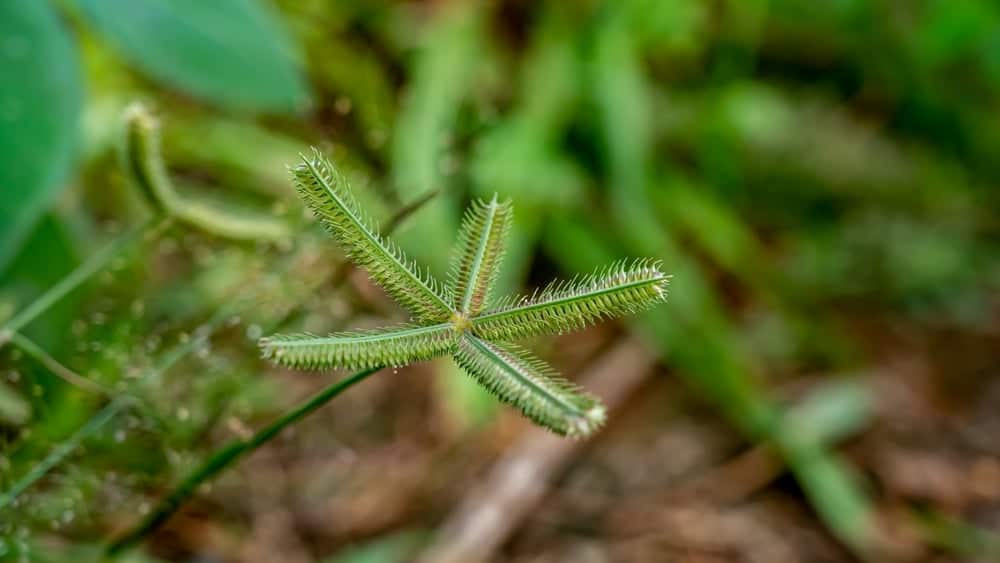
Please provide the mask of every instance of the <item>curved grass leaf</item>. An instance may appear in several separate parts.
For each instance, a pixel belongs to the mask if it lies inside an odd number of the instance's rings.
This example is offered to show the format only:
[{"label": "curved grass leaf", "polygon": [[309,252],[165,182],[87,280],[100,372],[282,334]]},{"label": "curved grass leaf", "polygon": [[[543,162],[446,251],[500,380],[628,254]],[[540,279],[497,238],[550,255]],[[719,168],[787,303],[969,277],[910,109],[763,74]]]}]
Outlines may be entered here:
[{"label": "curved grass leaf", "polygon": [[191,193],[183,194],[178,192],[171,180],[162,156],[160,125],[158,119],[141,104],[132,104],[124,112],[125,128],[123,158],[123,167],[154,208],[196,228],[221,237],[237,240],[284,240],[292,234],[287,223],[271,215],[235,206],[225,205]]},{"label": "curved grass leaf", "polygon": [[59,21],[49,2],[33,0],[6,0],[0,3],[0,73],[3,81],[0,91],[0,206],[0,271],[13,259],[43,212],[63,185],[73,160],[81,105],[81,80],[76,56],[69,36]]},{"label": "curved grass leaf", "polygon": [[341,368],[358,369],[379,366],[399,366],[417,361],[429,359],[452,351],[460,335],[450,322],[424,327],[414,327],[410,326],[359,332],[335,333],[325,337],[309,334],[275,335],[261,340],[260,345],[263,357],[283,366],[308,369]]},{"label": "curved grass leaf", "polygon": [[160,129],[159,122],[146,107],[140,104],[131,104],[123,111],[124,131],[124,145],[121,153],[122,167],[127,173],[132,182],[141,192],[151,206],[158,211],[171,213],[177,202],[176,191],[169,177],[162,157]]},{"label": "curved grass leaf", "polygon": [[579,329],[603,319],[642,311],[666,299],[669,277],[660,271],[656,262],[641,260],[630,264],[623,261],[584,278],[554,283],[536,295],[513,300],[471,320],[472,329],[478,336],[493,340],[510,340],[546,333],[563,333]]},{"label": "curved grass leaf", "polygon": [[485,341],[466,333],[459,342],[455,358],[459,365],[488,390],[504,402],[517,407],[531,420],[561,435],[580,437],[589,436],[603,424],[606,414],[604,406],[594,397],[581,391],[572,383],[562,378],[547,364],[524,350],[512,345],[500,345]]},{"label": "curved grass leaf", "polygon": [[284,112],[299,109],[308,99],[307,85],[298,68],[292,41],[267,3],[256,0],[217,0],[209,2],[196,0],[79,0],[82,10],[88,18],[124,56],[154,78],[216,103],[240,109]]}]

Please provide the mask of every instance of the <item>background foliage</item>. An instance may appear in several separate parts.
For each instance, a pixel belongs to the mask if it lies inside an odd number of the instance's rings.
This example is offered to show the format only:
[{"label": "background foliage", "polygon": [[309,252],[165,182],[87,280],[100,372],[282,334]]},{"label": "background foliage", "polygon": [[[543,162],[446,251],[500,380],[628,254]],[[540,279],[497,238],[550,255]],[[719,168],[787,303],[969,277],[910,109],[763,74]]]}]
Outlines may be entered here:
[{"label": "background foliage", "polygon": [[[510,252],[499,285],[504,294],[629,256],[655,256],[673,276],[670,301],[626,326],[607,326],[543,346],[565,374],[583,370],[611,343],[636,334],[658,358],[657,374],[555,484],[545,510],[522,523],[498,560],[579,560],[584,551],[609,560],[650,560],[718,552],[755,560],[817,560],[864,558],[975,560],[996,547],[1000,515],[1000,387],[997,383],[1000,182],[1000,8],[988,0],[940,1],[647,0],[558,2],[90,1],[8,0],[0,5],[0,323],[9,321],[81,263],[152,216],[145,199],[126,182],[117,156],[123,107],[138,98],[156,107],[164,122],[164,153],[177,189],[189,204],[293,224],[296,237],[280,241],[232,240],[179,221],[145,230],[84,285],[18,331],[30,344],[7,342],[0,353],[0,557],[56,561],[96,557],[105,542],[129,527],[218,446],[280,416],[330,377],[286,372],[259,361],[255,339],[278,329],[318,332],[382,325],[401,314],[361,276],[340,268],[342,257],[304,217],[285,170],[310,143],[324,146],[350,177],[374,215],[384,218],[435,189],[437,195],[399,226],[395,236],[407,252],[441,276],[466,201],[498,193],[516,202]],[[446,363],[378,375],[200,491],[189,507],[128,558],[159,559],[405,561],[425,547],[450,509],[525,428],[514,413],[503,410]],[[662,499],[695,475],[766,449],[790,475],[733,502],[714,499],[697,509]],[[683,515],[705,536],[677,531]],[[622,521],[658,523],[637,535]]]}]

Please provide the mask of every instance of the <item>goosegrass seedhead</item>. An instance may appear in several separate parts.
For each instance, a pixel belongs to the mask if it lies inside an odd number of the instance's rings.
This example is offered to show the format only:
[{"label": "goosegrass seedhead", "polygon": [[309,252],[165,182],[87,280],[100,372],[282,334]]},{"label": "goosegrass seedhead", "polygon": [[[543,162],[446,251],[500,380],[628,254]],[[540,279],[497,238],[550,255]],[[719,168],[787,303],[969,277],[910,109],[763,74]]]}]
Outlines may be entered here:
[{"label": "goosegrass seedhead", "polygon": [[371,331],[339,333],[322,336],[307,334],[274,335],[259,341],[263,356],[277,364],[297,369],[366,368],[401,365],[450,354],[467,373],[502,401],[517,407],[531,420],[561,435],[580,437],[589,435],[602,425],[607,414],[599,400],[558,375],[548,364],[513,342],[534,335],[578,330],[599,321],[646,309],[666,299],[669,277],[660,271],[658,263],[650,260],[622,261],[586,277],[551,284],[535,295],[493,300],[492,291],[503,257],[512,216],[512,203],[496,199],[474,202],[464,217],[446,284],[439,283],[407,257],[395,243],[379,233],[377,224],[365,215],[351,193],[347,180],[315,149],[290,171],[300,196],[355,263],[367,270],[374,281],[411,313],[412,324]]}]

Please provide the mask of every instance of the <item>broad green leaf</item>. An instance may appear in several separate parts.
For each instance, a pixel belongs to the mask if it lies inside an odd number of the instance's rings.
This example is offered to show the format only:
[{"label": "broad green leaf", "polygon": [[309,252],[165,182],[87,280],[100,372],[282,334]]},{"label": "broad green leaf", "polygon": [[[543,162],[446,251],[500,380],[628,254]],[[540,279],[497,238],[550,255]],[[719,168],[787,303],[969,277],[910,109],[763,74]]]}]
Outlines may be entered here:
[{"label": "broad green leaf", "polygon": [[16,254],[42,213],[63,185],[73,159],[81,101],[80,74],[70,38],[48,3],[32,0],[6,0],[0,3],[0,160],[0,272]]},{"label": "broad green leaf", "polygon": [[218,0],[207,2],[200,0],[79,0],[84,13],[89,19],[124,56],[152,77],[213,102],[246,110],[291,111],[301,107],[308,99],[307,86],[298,68],[292,41],[280,24],[270,6],[260,0]]}]

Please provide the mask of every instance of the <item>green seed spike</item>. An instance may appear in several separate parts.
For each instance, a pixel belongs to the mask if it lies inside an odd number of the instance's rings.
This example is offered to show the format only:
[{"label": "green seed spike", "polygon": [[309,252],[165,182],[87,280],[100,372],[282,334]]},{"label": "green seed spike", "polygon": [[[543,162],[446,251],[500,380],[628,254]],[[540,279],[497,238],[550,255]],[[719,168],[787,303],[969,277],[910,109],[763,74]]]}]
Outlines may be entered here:
[{"label": "green seed spike", "polygon": [[449,276],[449,285],[455,298],[455,307],[464,315],[468,317],[478,314],[485,305],[498,275],[512,218],[512,204],[508,201],[498,202],[495,194],[490,203],[478,199],[466,212],[460,232]]},{"label": "green seed spike", "polygon": [[460,335],[450,322],[423,327],[406,326],[397,328],[360,332],[331,334],[325,337],[308,334],[277,335],[261,340],[260,345],[263,357],[283,366],[303,369],[321,369],[334,367],[356,369],[384,366],[399,366],[449,353],[453,351]]},{"label": "green seed spike", "polygon": [[502,401],[520,408],[523,414],[535,422],[559,434],[576,437],[589,435],[605,422],[605,409],[596,398],[581,391],[570,382],[558,376],[554,370],[543,361],[512,345],[497,345],[466,333],[459,342],[455,358],[459,365],[487,389]]},{"label": "green seed spike", "polygon": [[518,299],[508,299],[506,303],[471,320],[472,329],[478,336],[493,340],[512,340],[547,333],[563,333],[583,328],[598,321],[644,310],[666,299],[669,277],[660,271],[657,263],[649,260],[638,260],[631,264],[622,261],[584,278],[554,283],[535,295]]},{"label": "green seed spike", "polygon": [[357,264],[367,269],[373,279],[412,314],[417,324],[365,332],[333,334],[325,337],[307,334],[271,336],[260,341],[263,356],[280,365],[295,368],[371,368],[397,366],[450,353],[469,374],[502,401],[517,407],[531,420],[559,434],[577,437],[592,435],[605,421],[605,409],[598,400],[556,374],[549,365],[508,341],[547,332],[559,333],[581,328],[600,320],[643,310],[665,299],[668,279],[653,261],[620,262],[591,276],[554,284],[534,296],[508,300],[486,312],[502,258],[512,216],[511,202],[476,201],[465,215],[447,285],[442,286],[407,259],[394,243],[379,234],[375,224],[364,215],[349,190],[347,182],[316,150],[291,171],[300,195]]},{"label": "green seed spike", "polygon": [[448,319],[452,312],[449,299],[436,281],[417,267],[392,241],[379,233],[376,225],[362,211],[351,193],[347,181],[319,151],[314,149],[311,157],[303,156],[303,163],[291,170],[299,194],[332,235],[343,247],[351,260],[368,271],[373,280],[402,305],[420,322],[440,322]]}]

